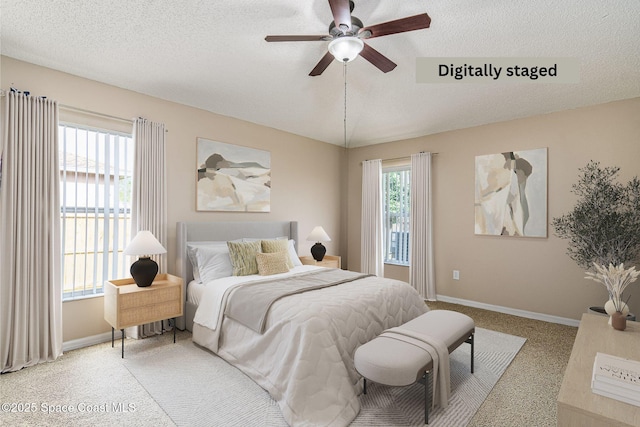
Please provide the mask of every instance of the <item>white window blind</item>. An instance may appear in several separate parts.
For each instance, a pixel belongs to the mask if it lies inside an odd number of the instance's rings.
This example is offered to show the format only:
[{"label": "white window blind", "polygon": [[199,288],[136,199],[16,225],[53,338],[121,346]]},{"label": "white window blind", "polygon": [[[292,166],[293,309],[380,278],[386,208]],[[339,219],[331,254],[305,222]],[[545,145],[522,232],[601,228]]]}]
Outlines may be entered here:
[{"label": "white window blind", "polygon": [[134,143],[131,134],[61,123],[59,129],[61,192],[61,208],[63,299],[71,299],[103,293],[103,285],[105,281],[115,277],[127,277],[129,265],[123,251],[131,236],[131,203],[134,149]]},{"label": "white window blind", "polygon": [[411,176],[410,165],[390,168],[383,168],[383,184],[384,216],[383,221],[384,233],[385,263],[404,265],[409,265],[410,214],[410,196]]}]

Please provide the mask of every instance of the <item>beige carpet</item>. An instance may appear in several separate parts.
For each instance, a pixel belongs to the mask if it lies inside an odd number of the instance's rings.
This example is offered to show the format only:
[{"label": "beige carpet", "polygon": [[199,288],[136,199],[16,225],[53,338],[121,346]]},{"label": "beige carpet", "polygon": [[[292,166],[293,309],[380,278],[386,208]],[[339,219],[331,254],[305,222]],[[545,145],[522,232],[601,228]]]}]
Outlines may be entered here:
[{"label": "beige carpet", "polygon": [[527,341],[492,391],[472,420],[468,427],[551,427],[557,424],[556,401],[577,332],[577,328],[469,307],[441,302],[428,302],[431,309],[447,309],[459,311],[473,318],[477,326],[526,338]]},{"label": "beige carpet", "polygon": [[[69,352],[54,362],[43,364],[0,376],[0,403],[14,403],[14,412],[0,412],[0,425],[39,426],[43,425],[62,426],[115,425],[129,426],[171,426],[176,425],[128,370],[120,357],[119,345],[112,349],[110,342],[98,345]],[[431,308],[452,309],[470,315],[480,327],[526,338],[527,341],[470,422],[469,426],[556,426],[556,399],[577,330],[575,328],[446,303],[429,303]],[[149,357],[161,346],[172,346],[172,334],[138,341],[127,340],[125,357]],[[178,332],[178,343],[190,343],[191,333]],[[36,407],[35,412],[25,412],[25,406]],[[70,407],[82,409],[72,412],[63,412]]]}]

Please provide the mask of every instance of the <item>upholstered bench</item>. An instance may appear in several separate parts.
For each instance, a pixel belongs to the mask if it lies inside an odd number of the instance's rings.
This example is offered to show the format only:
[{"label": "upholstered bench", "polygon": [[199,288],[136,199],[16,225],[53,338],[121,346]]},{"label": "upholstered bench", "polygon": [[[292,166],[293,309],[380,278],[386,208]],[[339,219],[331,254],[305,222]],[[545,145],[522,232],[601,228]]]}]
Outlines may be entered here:
[{"label": "upholstered bench", "polygon": [[440,343],[440,347],[446,346],[449,354],[464,342],[471,344],[471,359],[470,364],[471,374],[474,370],[474,337],[475,325],[473,320],[468,316],[457,312],[446,310],[432,310],[398,327],[385,331],[379,336],[359,347],[356,351],[354,357],[354,364],[356,369],[364,378],[364,394],[366,394],[366,379],[381,384],[391,386],[406,386],[424,378],[425,384],[425,424],[428,424],[429,409],[428,386],[430,374],[434,368],[433,359],[430,353],[432,344]]}]

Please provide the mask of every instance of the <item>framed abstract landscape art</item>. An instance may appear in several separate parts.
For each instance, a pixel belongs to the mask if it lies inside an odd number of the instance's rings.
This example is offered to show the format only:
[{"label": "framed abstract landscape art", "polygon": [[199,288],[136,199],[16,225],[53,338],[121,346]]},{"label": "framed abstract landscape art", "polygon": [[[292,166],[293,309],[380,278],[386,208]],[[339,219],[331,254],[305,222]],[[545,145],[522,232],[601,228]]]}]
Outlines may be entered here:
[{"label": "framed abstract landscape art", "polygon": [[271,174],[270,157],[270,152],[262,150],[214,141],[203,138],[197,138],[197,211],[206,211],[270,212],[270,204]]},{"label": "framed abstract landscape art", "polygon": [[547,148],[507,152],[497,154],[475,156],[475,234],[482,235],[533,237],[547,237]]}]

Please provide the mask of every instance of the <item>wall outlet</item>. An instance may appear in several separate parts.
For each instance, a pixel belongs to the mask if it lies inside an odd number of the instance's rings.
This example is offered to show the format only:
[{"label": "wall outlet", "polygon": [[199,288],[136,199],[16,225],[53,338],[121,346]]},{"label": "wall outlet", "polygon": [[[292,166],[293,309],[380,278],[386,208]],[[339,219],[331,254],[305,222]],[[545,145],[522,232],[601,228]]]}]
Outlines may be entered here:
[{"label": "wall outlet", "polygon": [[460,274],[459,270],[453,270],[453,279],[456,280],[460,280]]}]

